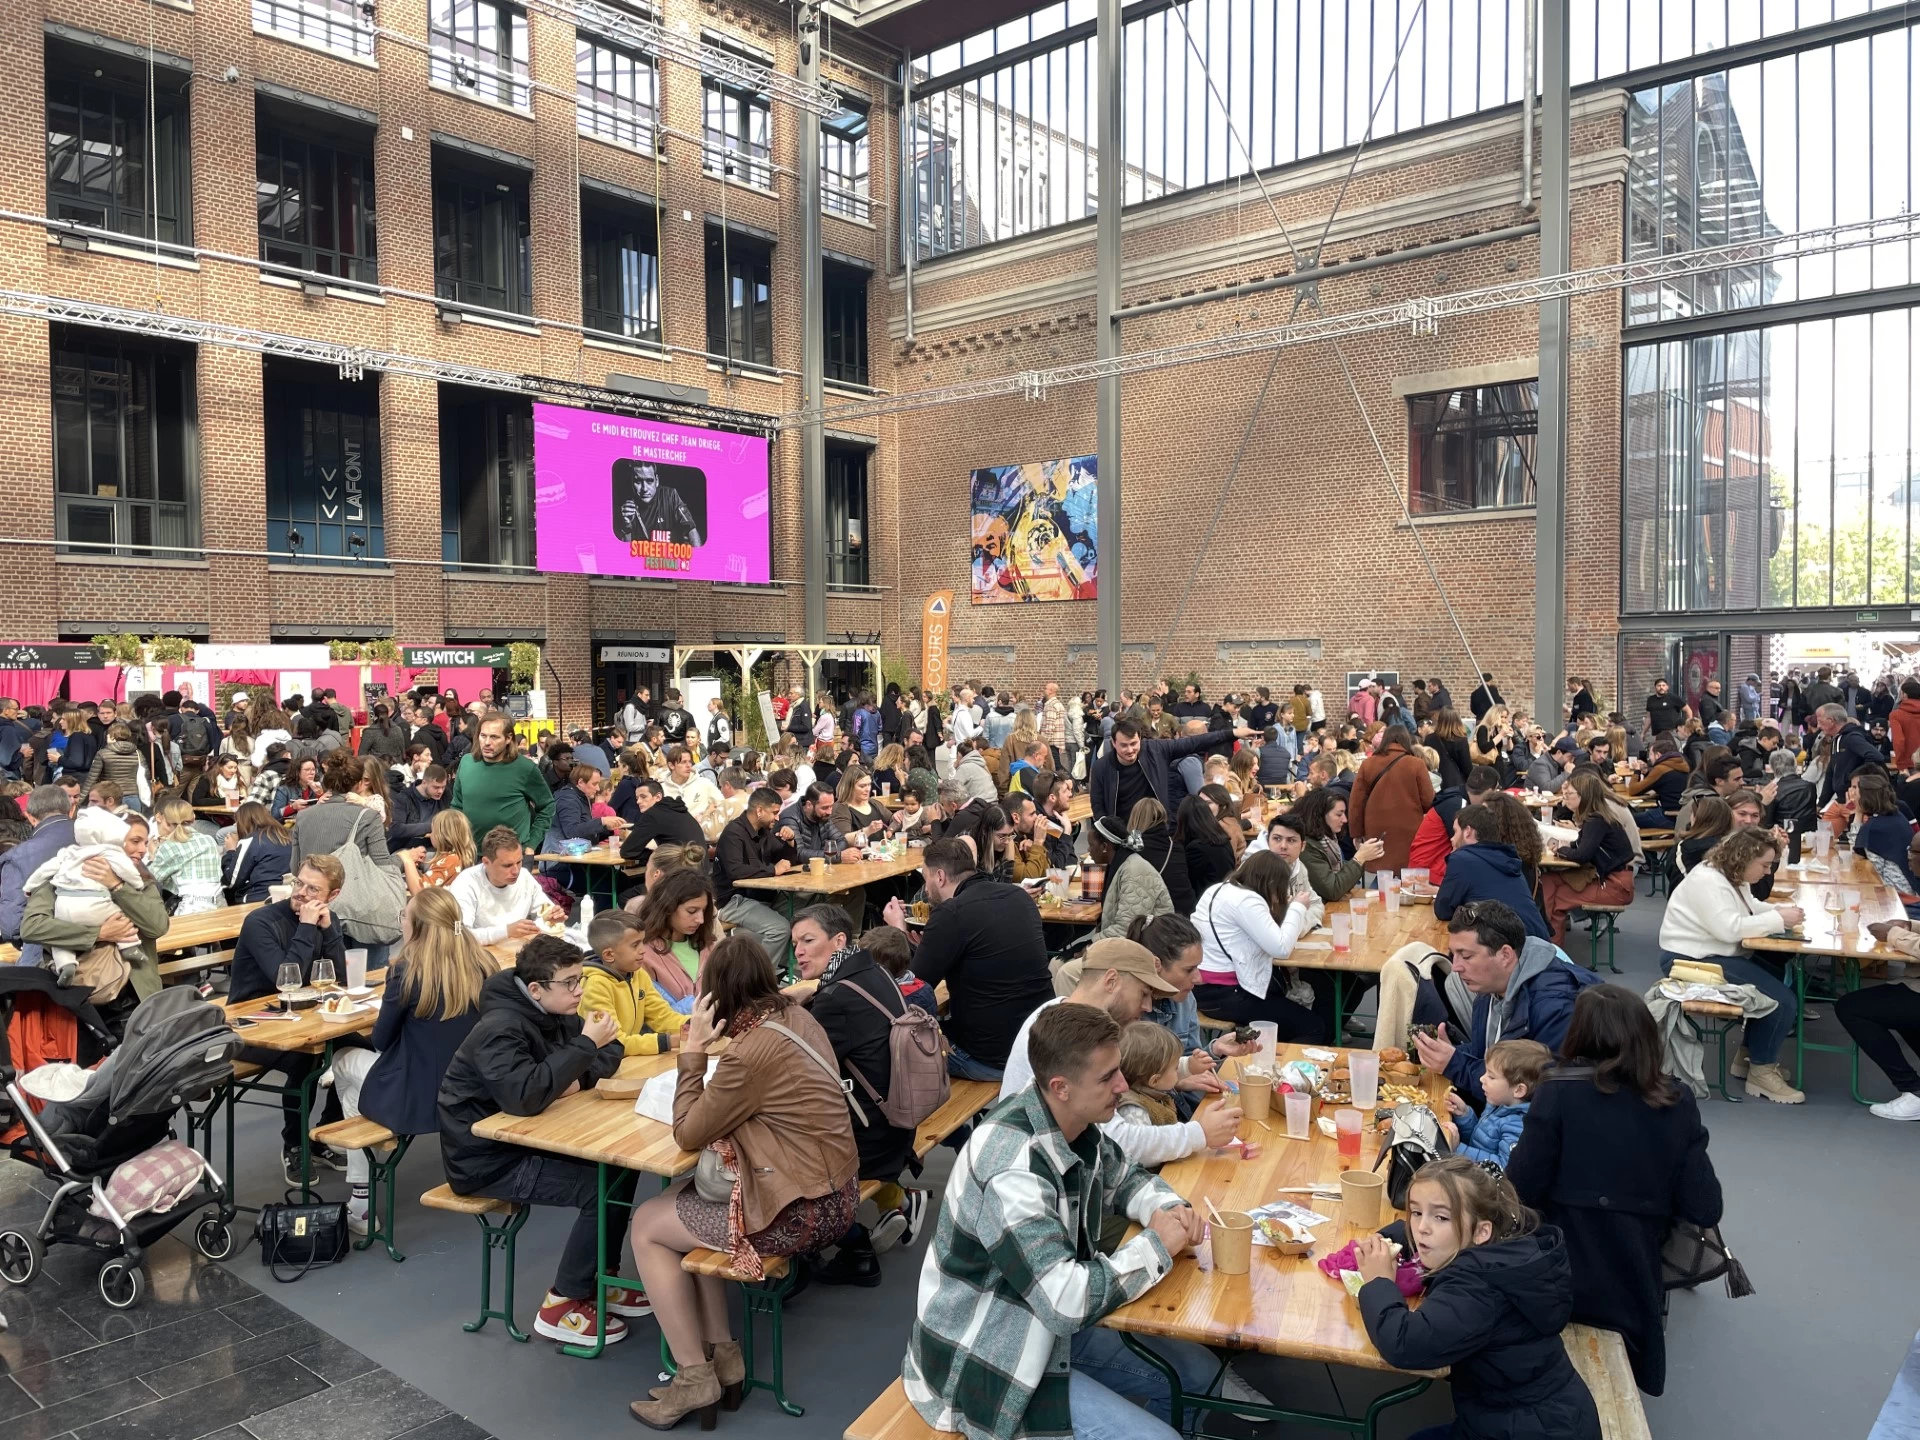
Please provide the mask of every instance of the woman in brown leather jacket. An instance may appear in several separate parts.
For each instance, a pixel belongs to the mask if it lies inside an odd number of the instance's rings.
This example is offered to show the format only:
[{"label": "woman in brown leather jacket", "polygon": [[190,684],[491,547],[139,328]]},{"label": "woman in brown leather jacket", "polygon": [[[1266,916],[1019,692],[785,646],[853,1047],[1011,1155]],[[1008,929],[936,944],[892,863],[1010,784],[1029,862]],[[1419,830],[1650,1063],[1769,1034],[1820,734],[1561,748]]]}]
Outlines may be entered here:
[{"label": "woman in brown leather jacket", "polygon": [[[705,1428],[723,1400],[729,1410],[739,1405],[745,1374],[741,1347],[730,1336],[725,1281],[682,1271],[682,1256],[703,1247],[729,1256],[734,1274],[759,1279],[764,1258],[816,1251],[838,1240],[852,1223],[858,1199],[858,1161],[849,1106],[827,1034],[800,1004],[782,995],[772,962],[757,940],[739,933],[715,945],[700,973],[702,994],[684,1031],[674,1108],[674,1138],[684,1151],[714,1148],[736,1179],[728,1203],[705,1200],[685,1183],[635,1208],[630,1238],[649,1298],[678,1368],[673,1382],[629,1407],[636,1420],[654,1429],[670,1429],[696,1410]],[[706,1076],[709,1047],[722,1036],[729,1041],[710,1079]]]}]

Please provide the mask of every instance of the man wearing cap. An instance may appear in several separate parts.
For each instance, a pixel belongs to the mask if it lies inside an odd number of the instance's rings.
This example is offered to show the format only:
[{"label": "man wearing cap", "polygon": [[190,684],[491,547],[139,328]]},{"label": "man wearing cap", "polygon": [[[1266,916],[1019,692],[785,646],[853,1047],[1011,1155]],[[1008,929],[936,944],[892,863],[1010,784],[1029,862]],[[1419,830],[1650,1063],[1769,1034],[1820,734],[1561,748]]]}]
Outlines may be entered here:
[{"label": "man wearing cap", "polygon": [[1749,721],[1759,721],[1762,711],[1762,695],[1758,672],[1749,672],[1741,683],[1736,693],[1736,722],[1743,724]]},{"label": "man wearing cap", "polygon": [[[1033,1084],[1028,1037],[1036,1018],[1051,1007],[1068,1002],[1104,1009],[1122,1027],[1148,1017],[1155,997],[1179,995],[1178,989],[1160,976],[1154,954],[1139,943],[1118,937],[1096,940],[1077,964],[1079,976],[1070,994],[1047,1001],[1030,1014],[1015,1036],[1002,1079],[999,1098],[1003,1100]],[[1119,1146],[1130,1162],[1151,1169],[1209,1148],[1218,1148],[1233,1138],[1242,1116],[1238,1107],[1222,1104],[1205,1107],[1193,1120],[1171,1125],[1145,1124],[1114,1119],[1101,1123],[1100,1129]]]}]

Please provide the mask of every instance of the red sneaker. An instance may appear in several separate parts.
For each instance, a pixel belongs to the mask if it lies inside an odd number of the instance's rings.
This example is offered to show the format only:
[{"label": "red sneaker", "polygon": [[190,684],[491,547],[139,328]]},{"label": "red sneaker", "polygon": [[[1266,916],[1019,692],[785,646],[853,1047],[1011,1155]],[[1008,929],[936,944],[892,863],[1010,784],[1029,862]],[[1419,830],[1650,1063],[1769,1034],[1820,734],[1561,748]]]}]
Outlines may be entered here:
[{"label": "red sneaker", "polygon": [[644,1318],[653,1314],[653,1308],[644,1290],[638,1287],[608,1286],[606,1290],[606,1306],[609,1314],[632,1318]]},{"label": "red sneaker", "polygon": [[[598,1335],[596,1307],[593,1300],[558,1297],[549,1292],[536,1315],[535,1332],[544,1337],[564,1343],[592,1344]],[[626,1338],[627,1328],[625,1322],[616,1316],[609,1315],[606,1325],[605,1344],[614,1344]]]}]

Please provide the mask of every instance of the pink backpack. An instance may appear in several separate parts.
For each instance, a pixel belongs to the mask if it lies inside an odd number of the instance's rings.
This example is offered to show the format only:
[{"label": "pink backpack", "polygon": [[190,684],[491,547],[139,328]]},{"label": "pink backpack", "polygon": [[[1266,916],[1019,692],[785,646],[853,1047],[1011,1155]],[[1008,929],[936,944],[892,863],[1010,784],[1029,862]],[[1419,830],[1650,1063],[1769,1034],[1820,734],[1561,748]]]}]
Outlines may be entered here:
[{"label": "pink backpack", "polygon": [[888,1122],[897,1127],[912,1130],[946,1102],[951,1092],[947,1066],[947,1044],[936,1017],[921,1007],[906,1002],[895,986],[904,1013],[896,1016],[870,994],[850,980],[839,981],[889,1018],[889,1048],[891,1076],[888,1095],[879,1095],[856,1066],[849,1064],[848,1069]]}]

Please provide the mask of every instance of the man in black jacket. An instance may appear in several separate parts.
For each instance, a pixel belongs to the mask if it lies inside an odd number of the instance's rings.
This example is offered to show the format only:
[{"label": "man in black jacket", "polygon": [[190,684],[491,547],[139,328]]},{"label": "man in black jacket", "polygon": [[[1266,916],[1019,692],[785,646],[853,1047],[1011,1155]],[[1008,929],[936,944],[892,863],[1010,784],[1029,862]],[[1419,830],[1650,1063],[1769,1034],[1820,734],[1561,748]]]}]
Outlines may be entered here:
[{"label": "man in black jacket", "polygon": [[1110,818],[1123,827],[1134,803],[1143,798],[1155,798],[1173,815],[1178,802],[1171,774],[1172,764],[1185,756],[1203,754],[1217,741],[1227,736],[1245,739],[1256,733],[1246,726],[1237,726],[1230,732],[1209,732],[1164,739],[1147,739],[1140,722],[1124,718],[1114,724],[1111,744],[1094,760],[1090,783],[1093,816]]},{"label": "man in black jacket", "polygon": [[[926,848],[922,873],[928,897],[936,903],[915,953],[913,971],[931,987],[947,981],[950,1004],[945,1028],[950,1041],[949,1073],[957,1078],[1000,1081],[1013,1043],[1028,1015],[1054,995],[1039,908],[1018,885],[993,879],[977,871],[973,849],[961,838],[939,840]],[[907,931],[905,909],[897,898],[888,903],[884,917],[890,926]]]},{"label": "man in black jacket", "polygon": [[1505,704],[1491,673],[1482,673],[1481,683],[1470,695],[1470,708],[1477,724],[1493,706]]},{"label": "man in black jacket", "polygon": [[1772,778],[1763,794],[1768,797],[1763,823],[1768,829],[1782,828],[1788,833],[1788,852],[1785,863],[1799,864],[1803,842],[1817,827],[1819,808],[1816,787],[1800,775],[1796,755],[1782,746],[1768,756],[1767,768]]},{"label": "man in black jacket", "polygon": [[[592,1164],[475,1137],[472,1124],[495,1114],[538,1116],[554,1103],[615,1074],[623,1057],[614,1017],[600,1012],[583,1022],[579,1015],[584,953],[558,937],[536,936],[524,944],[512,969],[489,977],[482,990],[479,1019],[452,1059],[437,1093],[441,1154],[449,1185],[457,1194],[575,1208],[579,1212],[563,1250],[554,1282],[537,1311],[535,1330],[542,1336],[566,1343],[592,1343],[597,1337],[596,1293],[600,1237],[597,1168]],[[619,1317],[651,1314],[651,1306],[637,1287],[608,1286],[606,1344],[625,1339],[626,1325]],[[609,1255],[619,1257],[620,1233],[610,1225],[606,1238]]]},{"label": "man in black jacket", "polygon": [[620,855],[630,863],[644,866],[654,848],[663,845],[706,844],[705,836],[697,820],[691,816],[682,800],[665,795],[663,785],[650,777],[635,780],[632,795],[637,818],[623,839]]},{"label": "man in black jacket", "polygon": [[388,849],[393,852],[429,843],[432,824],[435,817],[447,808],[446,793],[450,780],[448,772],[440,766],[430,764],[417,784],[395,790],[391,795],[392,819],[388,833]]},{"label": "man in black jacket", "polygon": [[772,831],[781,805],[777,791],[763,787],[751,793],[746,810],[723,828],[717,842],[712,876],[719,916],[756,937],[779,968],[784,968],[790,929],[781,915],[749,892],[736,890],[737,881],[785,874],[795,867],[795,851]]},{"label": "man in black jacket", "polygon": [[1822,808],[1836,800],[1844,804],[1853,775],[1860,766],[1870,763],[1883,768],[1886,760],[1865,730],[1841,704],[1834,703],[1821,706],[1815,713],[1816,727],[1831,741],[1831,757],[1820,788],[1819,803]]}]

